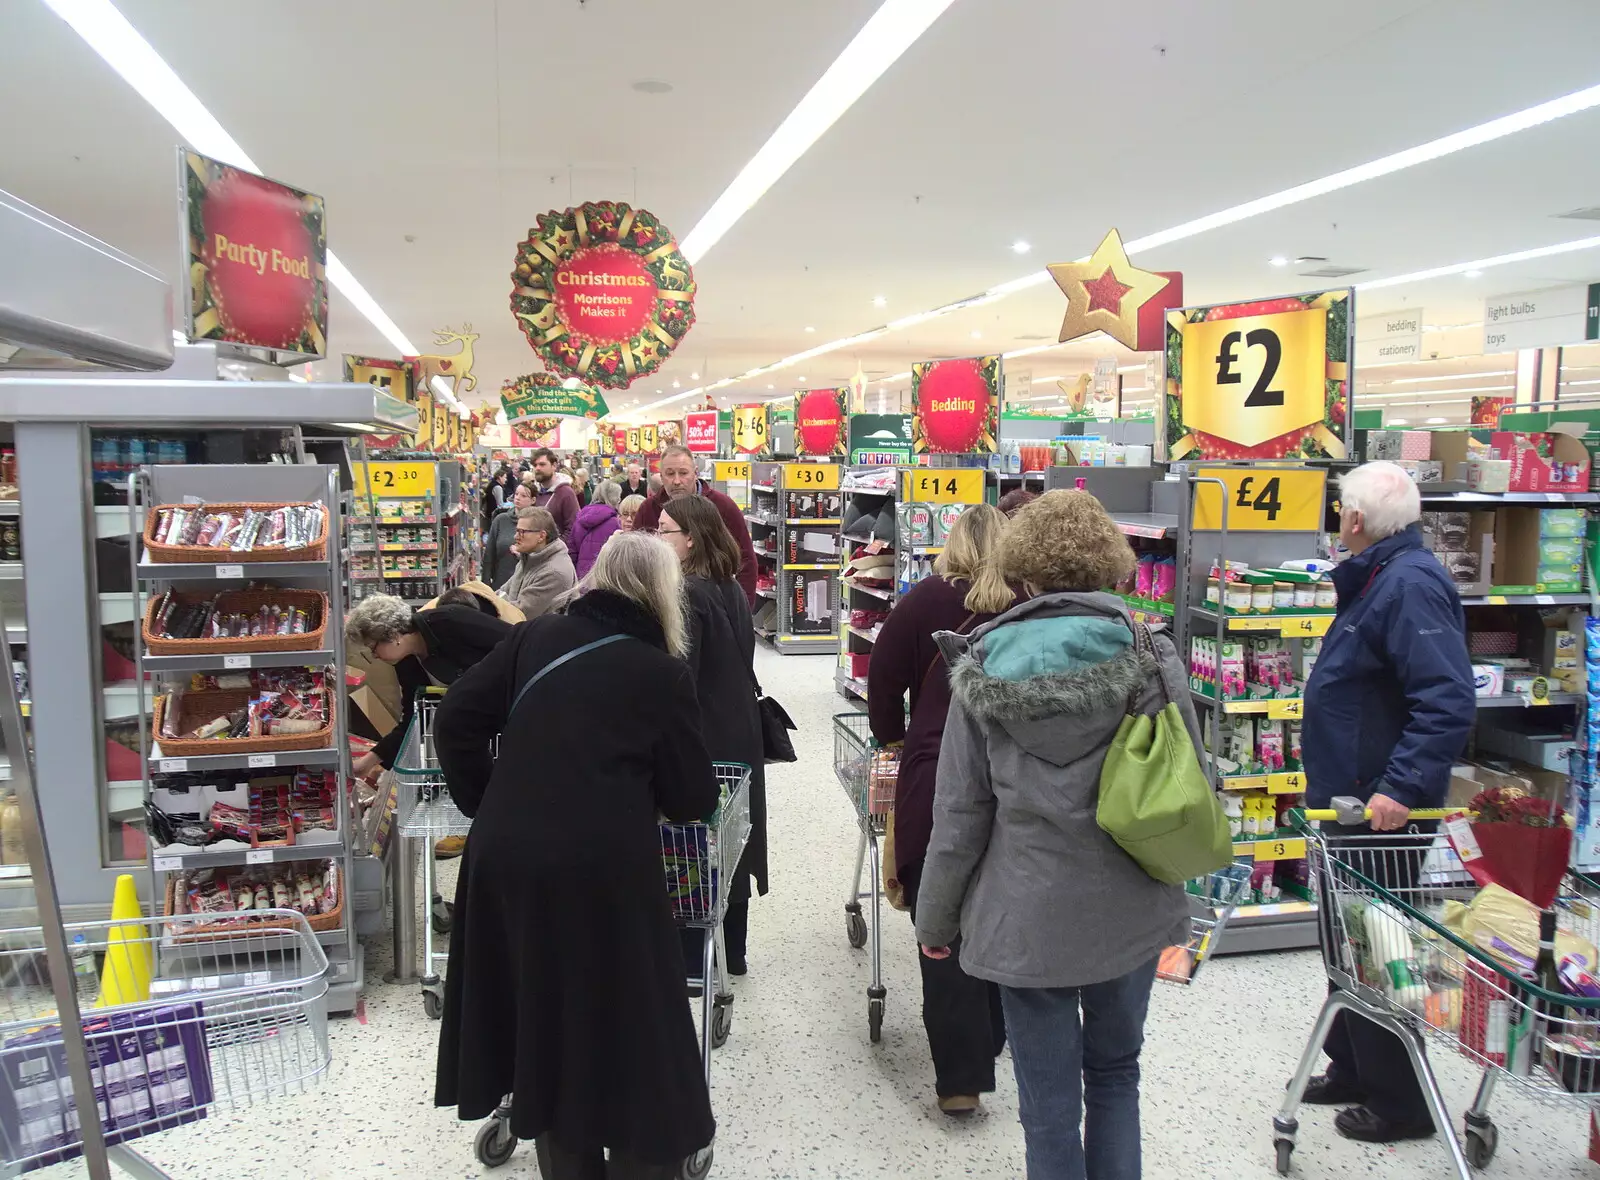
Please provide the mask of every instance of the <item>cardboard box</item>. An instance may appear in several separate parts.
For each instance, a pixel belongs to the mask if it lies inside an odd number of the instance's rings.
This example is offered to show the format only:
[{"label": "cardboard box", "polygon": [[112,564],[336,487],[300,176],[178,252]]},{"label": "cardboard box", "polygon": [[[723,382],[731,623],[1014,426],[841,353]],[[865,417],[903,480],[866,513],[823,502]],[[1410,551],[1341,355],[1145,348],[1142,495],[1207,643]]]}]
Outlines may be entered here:
[{"label": "cardboard box", "polygon": [[1539,532],[1541,509],[1526,507],[1504,507],[1495,511],[1493,564],[1490,579],[1494,593],[1516,594],[1575,593],[1582,591],[1582,568],[1577,564],[1555,565],[1544,561],[1544,543]]},{"label": "cardboard box", "polygon": [[[1490,724],[1486,718],[1481,717],[1476,732],[1477,749],[1516,759],[1527,764],[1532,769],[1549,771],[1565,776],[1570,755],[1575,748],[1575,740],[1571,734],[1531,732],[1509,727],[1503,728]],[[1497,710],[1494,712],[1509,712],[1512,710]]]},{"label": "cardboard box", "polygon": [[1493,432],[1489,445],[1512,464],[1509,491],[1542,492],[1588,491],[1590,476],[1590,454],[1582,439],[1587,430],[1584,424],[1572,422],[1554,422],[1546,432]]},{"label": "cardboard box", "polygon": [[1472,459],[1458,465],[1459,477],[1472,490],[1489,494],[1503,493],[1510,490],[1512,465],[1508,460],[1486,459]]},{"label": "cardboard box", "polygon": [[1405,460],[1427,460],[1431,458],[1431,432],[1416,430],[1400,431],[1400,459]]},{"label": "cardboard box", "polygon": [[1458,466],[1478,454],[1486,453],[1482,442],[1475,438],[1472,431],[1462,430],[1439,430],[1431,432],[1430,447],[1430,457],[1440,463],[1445,478],[1464,478],[1457,473]]}]

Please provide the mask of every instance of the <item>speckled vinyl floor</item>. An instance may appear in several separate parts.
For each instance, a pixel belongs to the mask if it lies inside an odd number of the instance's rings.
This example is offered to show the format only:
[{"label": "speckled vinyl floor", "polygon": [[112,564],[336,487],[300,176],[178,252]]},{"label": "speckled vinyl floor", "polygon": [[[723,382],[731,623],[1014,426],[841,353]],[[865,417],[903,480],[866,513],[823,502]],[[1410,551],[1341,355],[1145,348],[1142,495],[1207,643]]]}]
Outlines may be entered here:
[{"label": "speckled vinyl floor", "polygon": [[[965,1122],[937,1114],[922,1024],[909,919],[887,910],[885,956],[888,1011],[882,1044],[869,1045],[866,1020],[867,952],[846,945],[841,903],[857,840],[851,811],[832,773],[830,716],[849,707],[833,692],[829,657],[778,657],[764,649],[758,654],[760,679],[799,722],[800,763],[769,768],[772,894],[752,904],[750,975],[738,983],[732,1036],[715,1055],[712,1096],[719,1123],[713,1176],[751,1180],[1023,1176],[1022,1143],[1009,1058],[1002,1059],[1000,1090]],[[222,1116],[144,1140],[146,1154],[176,1176],[209,1180],[530,1177],[538,1175],[530,1145],[522,1145],[506,1168],[488,1173],[472,1157],[473,1127],[431,1106],[436,1026],[424,1017],[415,988],[376,983],[388,964],[386,939],[369,942],[365,1014],[333,1022],[333,1066],[324,1086],[307,1096]],[[1199,1179],[1274,1176],[1270,1120],[1325,989],[1315,951],[1216,960],[1188,988],[1158,983],[1147,1030],[1143,1094],[1146,1176]],[[1585,1116],[1573,1107],[1543,1108],[1503,1092],[1494,1105],[1503,1138],[1489,1175],[1499,1180],[1557,1180],[1600,1175],[1586,1160]],[[1443,1149],[1432,1141],[1387,1148],[1355,1145],[1335,1135],[1329,1109],[1305,1108],[1293,1175],[1312,1179],[1452,1177]],[[1461,1058],[1435,1055],[1451,1110],[1464,1110],[1477,1077]]]}]

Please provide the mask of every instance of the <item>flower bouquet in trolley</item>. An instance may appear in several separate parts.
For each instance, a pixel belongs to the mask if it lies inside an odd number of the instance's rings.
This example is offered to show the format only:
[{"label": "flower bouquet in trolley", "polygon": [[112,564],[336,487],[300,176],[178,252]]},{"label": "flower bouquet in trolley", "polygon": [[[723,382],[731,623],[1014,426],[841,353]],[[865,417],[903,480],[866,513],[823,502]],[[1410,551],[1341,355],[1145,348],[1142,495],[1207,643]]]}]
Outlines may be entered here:
[{"label": "flower bouquet in trolley", "polygon": [[1565,811],[1552,801],[1535,797],[1515,787],[1493,787],[1477,793],[1469,803],[1470,821],[1465,815],[1446,822],[1446,830],[1464,868],[1480,886],[1498,885],[1520,896],[1542,911],[1550,911],[1557,897],[1569,863],[1573,832]]}]

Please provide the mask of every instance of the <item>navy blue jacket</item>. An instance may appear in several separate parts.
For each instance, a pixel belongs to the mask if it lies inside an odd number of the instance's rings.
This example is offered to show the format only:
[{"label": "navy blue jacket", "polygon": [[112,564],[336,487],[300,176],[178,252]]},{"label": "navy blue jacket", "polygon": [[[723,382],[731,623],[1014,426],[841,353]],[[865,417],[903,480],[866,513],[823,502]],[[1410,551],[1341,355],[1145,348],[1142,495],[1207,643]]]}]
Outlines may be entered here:
[{"label": "navy blue jacket", "polygon": [[1440,807],[1447,797],[1451,766],[1462,752],[1475,718],[1476,701],[1465,639],[1465,620],[1455,586],[1439,561],[1423,547],[1420,533],[1414,527],[1381,541],[1339,565],[1331,574],[1338,594],[1338,611],[1306,688],[1301,761],[1307,777],[1306,806],[1324,809],[1333,797],[1347,795],[1364,800],[1379,792],[1411,808]]}]

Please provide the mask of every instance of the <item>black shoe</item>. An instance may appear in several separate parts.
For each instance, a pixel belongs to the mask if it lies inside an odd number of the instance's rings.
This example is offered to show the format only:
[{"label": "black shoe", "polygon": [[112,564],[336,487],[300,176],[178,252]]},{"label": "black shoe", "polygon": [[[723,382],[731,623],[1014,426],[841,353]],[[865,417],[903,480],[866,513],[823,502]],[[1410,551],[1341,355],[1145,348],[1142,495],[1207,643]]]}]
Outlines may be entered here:
[{"label": "black shoe", "polygon": [[1366,1095],[1362,1088],[1331,1072],[1310,1078],[1302,1098],[1302,1103],[1310,1105],[1340,1105],[1365,1102]]},{"label": "black shoe", "polygon": [[735,959],[731,957],[726,967],[728,974],[741,977],[747,975],[748,971],[748,967],[747,960],[742,957]]},{"label": "black shoe", "polygon": [[1430,1117],[1418,1122],[1393,1122],[1374,1113],[1365,1106],[1355,1106],[1339,1112],[1334,1119],[1336,1130],[1346,1138],[1373,1143],[1388,1144],[1406,1140],[1430,1137],[1437,1133]]}]

